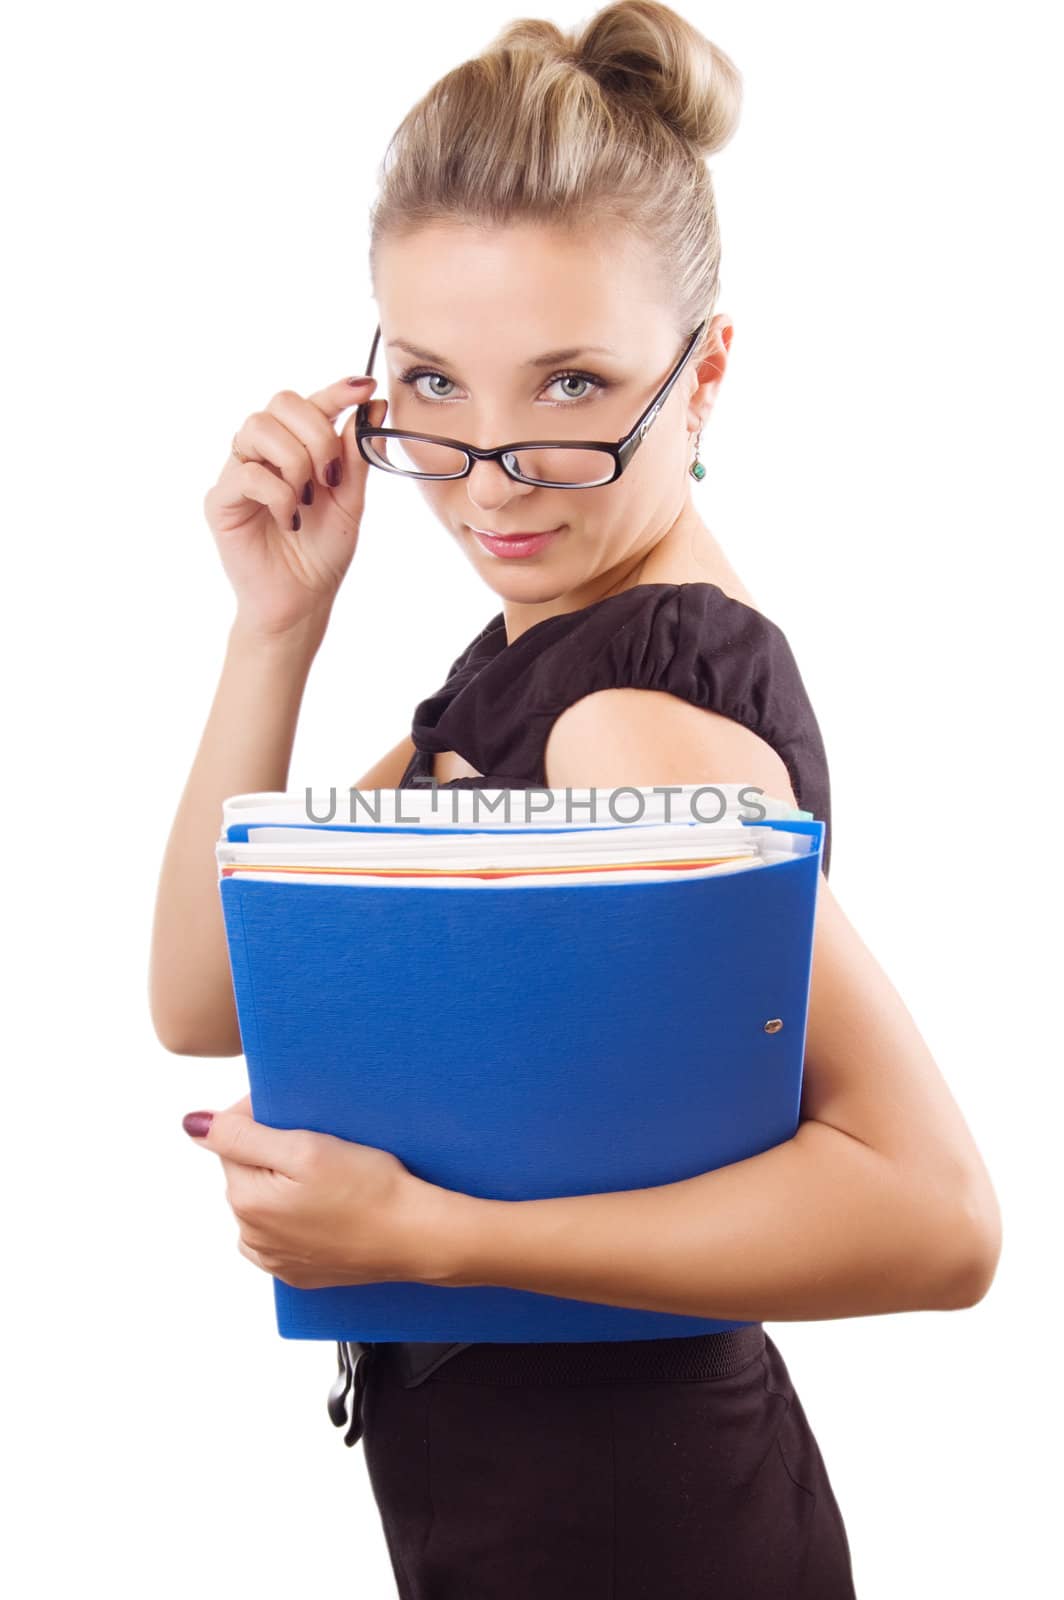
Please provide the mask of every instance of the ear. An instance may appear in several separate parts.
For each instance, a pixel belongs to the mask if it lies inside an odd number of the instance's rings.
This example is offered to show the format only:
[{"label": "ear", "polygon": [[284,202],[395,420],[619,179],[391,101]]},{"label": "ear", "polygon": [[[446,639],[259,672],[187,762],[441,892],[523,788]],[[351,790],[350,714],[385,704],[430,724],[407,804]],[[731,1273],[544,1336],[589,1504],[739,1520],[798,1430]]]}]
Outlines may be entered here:
[{"label": "ear", "polygon": [[721,314],[713,317],[704,337],[701,354],[692,364],[697,383],[688,396],[687,425],[689,431],[699,431],[708,421],[727,367],[728,353],[733,333],[733,325],[727,315]]}]

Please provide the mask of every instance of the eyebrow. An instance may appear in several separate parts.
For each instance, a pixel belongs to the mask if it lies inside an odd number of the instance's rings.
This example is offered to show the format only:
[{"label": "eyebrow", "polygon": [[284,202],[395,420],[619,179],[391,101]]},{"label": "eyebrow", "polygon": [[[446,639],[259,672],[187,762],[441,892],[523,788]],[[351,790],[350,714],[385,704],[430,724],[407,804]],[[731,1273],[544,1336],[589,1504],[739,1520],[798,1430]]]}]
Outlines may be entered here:
[{"label": "eyebrow", "polygon": [[[547,352],[524,363],[525,367],[540,367],[571,360],[585,353],[599,353],[613,356],[617,353],[609,347],[586,345]],[[442,367],[452,365],[447,359],[401,339],[388,340],[388,348],[400,348],[419,359],[430,362]]]}]

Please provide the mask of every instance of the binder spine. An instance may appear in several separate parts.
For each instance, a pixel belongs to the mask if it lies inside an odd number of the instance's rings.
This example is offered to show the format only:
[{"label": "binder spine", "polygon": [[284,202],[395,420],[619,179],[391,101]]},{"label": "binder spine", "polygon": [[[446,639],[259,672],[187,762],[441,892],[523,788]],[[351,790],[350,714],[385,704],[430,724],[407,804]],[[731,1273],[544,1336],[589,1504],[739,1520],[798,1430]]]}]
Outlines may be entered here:
[{"label": "binder spine", "polygon": [[275,1126],[272,1100],[266,1075],[259,1032],[257,1004],[249,954],[249,944],[244,915],[244,897],[241,884],[233,879],[222,879],[218,883],[226,929],[228,950],[242,1046],[247,1067],[253,1115],[256,1121]]}]

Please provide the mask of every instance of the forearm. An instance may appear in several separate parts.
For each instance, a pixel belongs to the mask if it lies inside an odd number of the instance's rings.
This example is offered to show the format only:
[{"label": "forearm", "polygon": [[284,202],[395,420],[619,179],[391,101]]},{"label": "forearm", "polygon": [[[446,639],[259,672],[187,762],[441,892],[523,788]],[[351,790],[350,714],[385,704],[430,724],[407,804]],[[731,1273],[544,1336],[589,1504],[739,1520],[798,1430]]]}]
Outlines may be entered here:
[{"label": "forearm", "polygon": [[241,1051],[219,895],[214,847],[219,833],[223,800],[234,793],[284,790],[307,677],[328,620],[324,615],[286,638],[264,639],[245,633],[237,620],[231,628],[217,690],[165,847],[156,899],[150,962],[150,1007],[156,1032],[169,1049],[200,1054],[232,1054]]},{"label": "forearm", "polygon": [[516,1202],[487,1200],[442,1190],[437,1251],[445,1272],[435,1280],[453,1286],[496,1285],[612,1305],[724,1320],[761,1321],[826,1319],[924,1309],[946,1309],[970,1303],[976,1233],[955,1190],[944,1180],[924,1179],[824,1122],[805,1121],[792,1139],[756,1156],[696,1177],[647,1189]]}]

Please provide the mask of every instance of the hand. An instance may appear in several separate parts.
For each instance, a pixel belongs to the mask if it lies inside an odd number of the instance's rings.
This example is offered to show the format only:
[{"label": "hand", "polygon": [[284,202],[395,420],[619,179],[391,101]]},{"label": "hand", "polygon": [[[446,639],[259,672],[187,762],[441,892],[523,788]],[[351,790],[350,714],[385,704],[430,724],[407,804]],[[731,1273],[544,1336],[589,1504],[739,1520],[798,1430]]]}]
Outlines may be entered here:
[{"label": "hand", "polygon": [[275,1129],[254,1120],[248,1095],[225,1110],[214,1113],[209,1130],[195,1141],[220,1157],[227,1181],[226,1196],[240,1227],[238,1251],[257,1266],[291,1286],[307,1289],[387,1281],[418,1281],[429,1235],[427,1224],[437,1196],[447,1193],[413,1176],[398,1158],[385,1150],[302,1129]]},{"label": "hand", "polygon": [[[346,409],[368,401],[377,380],[365,377],[353,384],[343,378],[306,397],[291,390],[280,390],[262,411],[252,413],[236,431],[235,445],[249,460],[243,464],[230,452],[215,483],[205,496],[204,508],[226,572],[237,595],[239,619],[246,631],[278,636],[329,610],[354,554],[363,508],[368,467],[355,442],[355,409],[338,436],[333,421]],[[370,420],[380,426],[387,408],[387,400],[370,404]],[[338,467],[339,481],[329,482]]]}]

